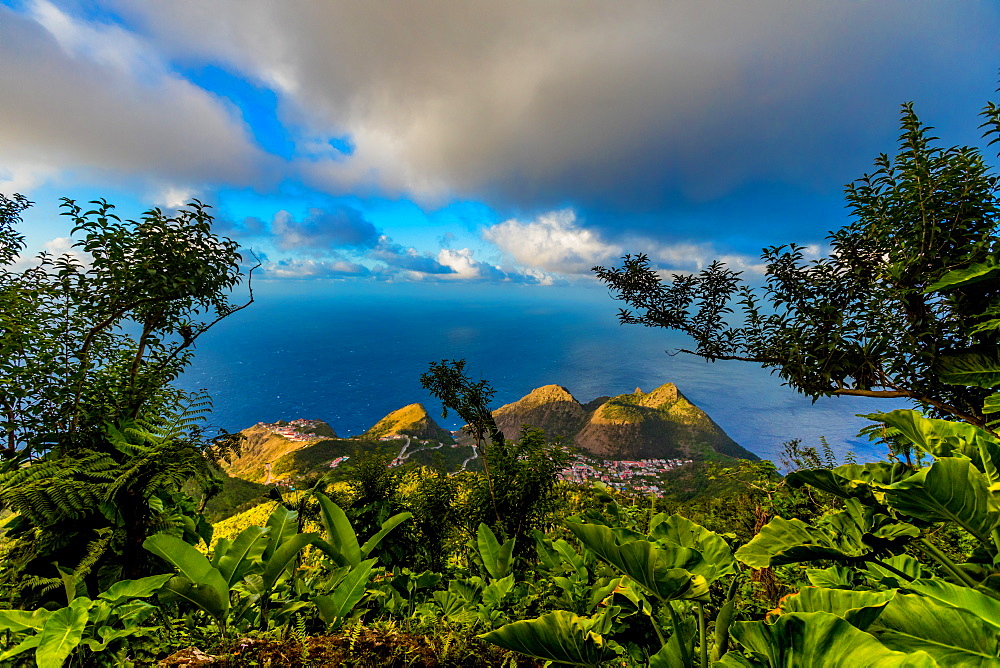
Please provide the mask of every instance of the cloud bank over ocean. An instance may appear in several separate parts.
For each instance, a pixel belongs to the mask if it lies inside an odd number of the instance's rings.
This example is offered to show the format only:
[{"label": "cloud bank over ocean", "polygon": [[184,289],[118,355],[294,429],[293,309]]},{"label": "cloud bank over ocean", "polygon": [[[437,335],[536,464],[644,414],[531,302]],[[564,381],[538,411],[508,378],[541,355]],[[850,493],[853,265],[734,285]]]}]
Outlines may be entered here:
[{"label": "cloud bank over ocean", "polygon": [[[876,154],[894,148],[898,104],[909,99],[949,143],[977,143],[976,113],[995,87],[1000,9],[995,3],[806,3],[783,0],[699,2],[503,2],[281,3],[274,0],[98,0],[4,0],[0,5],[0,110],[0,193],[22,192],[39,202],[108,196],[136,215],[149,204],[175,208],[194,196],[213,205],[236,238],[268,258],[262,270],[271,277],[560,284],[585,280],[592,264],[610,262],[624,252],[646,252],[666,270],[693,271],[719,257],[752,274],[760,247],[791,241],[814,245],[845,220],[840,188],[867,170]],[[62,236],[50,205],[30,220],[34,248]]]}]

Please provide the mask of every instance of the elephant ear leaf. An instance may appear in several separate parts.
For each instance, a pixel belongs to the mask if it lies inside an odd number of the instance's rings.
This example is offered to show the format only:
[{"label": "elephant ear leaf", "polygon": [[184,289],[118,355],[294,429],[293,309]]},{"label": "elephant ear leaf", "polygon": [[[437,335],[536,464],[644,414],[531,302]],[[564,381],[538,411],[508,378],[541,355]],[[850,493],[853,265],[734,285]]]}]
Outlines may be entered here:
[{"label": "elephant ear leaf", "polygon": [[967,459],[956,457],[942,457],[929,467],[906,479],[894,484],[885,490],[886,502],[896,510],[916,518],[933,522],[944,521],[957,523],[983,543],[990,544],[990,532],[997,526],[998,513],[991,509],[989,485],[985,476]]},{"label": "elephant ear leaf", "polygon": [[61,668],[67,657],[74,651],[81,641],[84,630],[89,619],[89,605],[72,605],[55,611],[46,621],[41,630],[38,645],[35,651],[35,659],[39,668]]},{"label": "elephant ear leaf", "polygon": [[[766,665],[775,666],[813,665],[818,666],[859,666],[885,668],[907,667],[912,668],[931,668],[938,665],[926,652],[906,653],[888,648],[871,635],[856,628],[844,619],[828,612],[798,612],[781,615],[773,624],[762,622],[735,622],[731,628],[731,633],[738,642],[752,652],[767,658]],[[723,665],[739,666],[740,662],[727,660],[724,656]]]},{"label": "elephant ear leaf", "polygon": [[669,545],[694,549],[701,553],[704,559],[715,566],[715,577],[729,575],[736,572],[737,567],[730,547],[721,536],[678,514],[674,514],[658,522],[654,523],[650,533],[650,538]]},{"label": "elephant ear leaf", "polygon": [[964,268],[951,270],[943,275],[934,283],[924,290],[925,294],[954,288],[993,279],[1000,273],[1000,265],[985,263],[974,263]]},{"label": "elephant ear leaf", "polygon": [[708,594],[708,579],[715,577],[715,566],[707,562],[697,550],[683,547],[667,547],[645,540],[630,540],[623,544],[617,543],[613,529],[599,524],[566,523],[569,530],[600,558],[634,581],[651,594],[662,601],[681,599],[704,599]]},{"label": "elephant ear leaf", "polygon": [[962,352],[939,357],[935,364],[935,370],[942,382],[957,385],[972,386],[987,389],[993,389],[1000,386],[1000,360],[996,353],[968,352]]},{"label": "elephant ear leaf", "polygon": [[962,609],[974,614],[982,620],[1000,629],[1000,601],[968,587],[955,585],[939,579],[920,579],[906,584],[906,589],[914,591],[943,605]]},{"label": "elephant ear leaf", "polygon": [[592,630],[597,623],[595,619],[580,617],[569,611],[555,611],[534,619],[518,621],[477,637],[492,644],[542,660],[577,666],[595,667],[617,656],[605,643],[603,637]]},{"label": "elephant ear leaf", "polygon": [[876,620],[884,608],[895,595],[894,590],[880,592],[843,589],[833,589],[817,587],[803,587],[799,592],[785,597],[780,602],[777,612],[784,614],[799,612],[828,612],[843,618],[858,629],[864,631]]},{"label": "elephant ear leaf", "polygon": [[970,459],[980,471],[986,475],[991,486],[1000,482],[1000,440],[988,432],[968,423],[937,419],[925,418],[915,411],[901,409],[885,413],[866,416],[896,429],[906,438],[926,452],[936,458],[952,457],[959,453]]},{"label": "elephant ear leaf", "polygon": [[788,520],[777,516],[763,527],[753,539],[736,552],[736,558],[754,569],[786,564],[825,559],[851,563],[863,561],[901,546],[919,535],[919,530],[911,525],[894,521],[888,516],[862,506],[857,499],[846,499],[844,510],[821,519],[813,526],[795,518]]},{"label": "elephant ear leaf", "polygon": [[897,594],[884,610],[877,621],[868,631],[889,648],[905,652],[925,651],[942,665],[955,666],[995,666],[1000,664],[998,652],[999,628],[965,609],[942,604],[930,597],[916,594]]}]

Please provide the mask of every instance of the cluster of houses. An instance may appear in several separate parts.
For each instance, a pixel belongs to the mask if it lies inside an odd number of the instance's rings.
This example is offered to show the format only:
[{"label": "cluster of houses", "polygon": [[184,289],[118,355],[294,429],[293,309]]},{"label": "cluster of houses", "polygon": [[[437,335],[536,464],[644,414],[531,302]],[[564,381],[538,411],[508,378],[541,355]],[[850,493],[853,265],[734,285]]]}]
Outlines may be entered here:
[{"label": "cluster of houses", "polygon": [[579,483],[587,483],[601,481],[616,489],[630,489],[646,493],[661,494],[660,486],[648,478],[655,478],[659,474],[692,462],[692,460],[670,459],[614,460],[602,460],[599,464],[577,455],[559,475],[562,480]]},{"label": "cluster of houses", "polygon": [[318,437],[309,430],[313,430],[322,423],[318,420],[296,419],[289,422],[269,423],[258,422],[256,426],[267,429],[273,433],[294,441],[306,441],[315,439]]},{"label": "cluster of houses", "polygon": [[328,465],[331,468],[335,468],[341,463],[349,459],[349,456],[341,456],[331,461]]}]

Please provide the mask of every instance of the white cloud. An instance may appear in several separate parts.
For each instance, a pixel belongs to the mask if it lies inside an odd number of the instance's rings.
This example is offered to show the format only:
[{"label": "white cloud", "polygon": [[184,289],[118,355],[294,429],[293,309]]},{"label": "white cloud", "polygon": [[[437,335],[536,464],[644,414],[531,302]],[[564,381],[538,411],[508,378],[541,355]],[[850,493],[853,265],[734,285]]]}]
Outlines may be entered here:
[{"label": "white cloud", "polygon": [[563,274],[586,274],[595,265],[621,255],[621,248],[603,240],[596,231],[580,227],[572,210],[567,209],[544,214],[529,223],[511,219],[488,228],[483,233],[483,238],[496,245],[520,265]]},{"label": "white cloud", "polygon": [[715,260],[724,261],[732,270],[763,274],[764,267],[757,258],[740,254],[720,252],[713,244],[702,242],[685,242],[665,243],[644,237],[631,236],[618,243],[611,243],[603,239],[598,231],[579,226],[574,211],[568,209],[544,214],[529,222],[509,220],[485,229],[482,235],[485,240],[494,244],[518,266],[528,270],[567,275],[590,275],[591,267],[601,264],[613,263],[626,253],[645,253],[666,276],[673,272],[693,272],[702,270]]}]

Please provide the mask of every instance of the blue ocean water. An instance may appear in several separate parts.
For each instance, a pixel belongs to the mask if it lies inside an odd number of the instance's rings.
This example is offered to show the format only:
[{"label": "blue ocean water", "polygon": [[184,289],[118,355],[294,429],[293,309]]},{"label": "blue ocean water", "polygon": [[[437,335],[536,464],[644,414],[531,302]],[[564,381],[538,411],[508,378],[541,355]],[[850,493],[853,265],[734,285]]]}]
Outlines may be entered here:
[{"label": "blue ocean water", "polygon": [[602,288],[431,284],[258,282],[255,304],[223,321],[199,340],[194,362],[179,382],[185,389],[206,389],[215,401],[211,424],[233,432],[259,422],[302,417],[324,419],[342,436],[360,434],[389,412],[409,403],[422,402],[443,427],[455,429],[460,425],[453,414],[439,420],[441,406],[420,387],[419,378],[431,361],[465,358],[474,377],[487,379],[496,390],[495,407],[514,401],[542,384],[562,384],[582,403],[599,396],[630,392],[637,386],[646,391],[673,381],[688,398],[706,411],[735,441],[764,458],[775,457],[784,441],[799,437],[805,445],[817,445],[824,435],[839,454],[853,450],[861,461],[879,459],[885,453],[855,436],[866,421],[854,415],[903,407],[901,402],[856,398],[808,399],[781,385],[777,378],[752,365],[738,362],[707,363],[690,355],[665,353],[685,344],[683,337],[660,330],[617,324],[617,305]]}]

